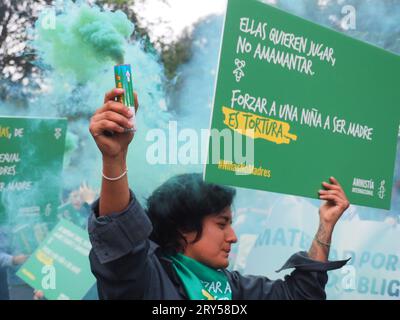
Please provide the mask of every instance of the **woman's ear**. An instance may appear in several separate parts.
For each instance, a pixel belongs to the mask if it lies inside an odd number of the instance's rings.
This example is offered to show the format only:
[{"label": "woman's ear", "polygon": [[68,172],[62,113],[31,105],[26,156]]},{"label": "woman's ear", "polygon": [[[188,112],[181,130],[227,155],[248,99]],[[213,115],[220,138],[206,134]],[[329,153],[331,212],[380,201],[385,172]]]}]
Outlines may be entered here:
[{"label": "woman's ear", "polygon": [[197,233],[196,231],[193,231],[189,232],[181,232],[182,239],[184,243],[184,246],[182,247],[186,247],[189,244],[193,243],[196,239]]},{"label": "woman's ear", "polygon": [[197,231],[193,231],[191,232],[181,232],[182,239],[181,244],[181,252],[186,255],[190,254],[190,253],[192,249],[192,245],[196,240]]}]

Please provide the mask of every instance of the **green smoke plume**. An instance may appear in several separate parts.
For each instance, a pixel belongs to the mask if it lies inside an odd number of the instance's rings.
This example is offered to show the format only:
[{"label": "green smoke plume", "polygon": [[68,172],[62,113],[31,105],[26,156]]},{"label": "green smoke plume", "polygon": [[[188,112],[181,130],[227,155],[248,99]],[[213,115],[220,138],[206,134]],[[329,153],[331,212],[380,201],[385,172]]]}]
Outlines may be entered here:
[{"label": "green smoke plume", "polygon": [[37,21],[35,25],[35,39],[33,42],[34,49],[39,50],[44,61],[60,74],[71,75],[75,76],[76,80],[81,83],[93,78],[100,71],[109,66],[107,62],[113,61],[116,63],[122,63],[124,59],[125,48],[127,44],[127,41],[134,30],[134,26],[123,12],[119,11],[114,12],[108,11],[101,11],[97,6],[91,7],[84,3],[77,3],[67,2],[62,11],[53,18],[55,23],[52,25],[48,23],[49,17],[52,13],[48,11],[42,13]]}]

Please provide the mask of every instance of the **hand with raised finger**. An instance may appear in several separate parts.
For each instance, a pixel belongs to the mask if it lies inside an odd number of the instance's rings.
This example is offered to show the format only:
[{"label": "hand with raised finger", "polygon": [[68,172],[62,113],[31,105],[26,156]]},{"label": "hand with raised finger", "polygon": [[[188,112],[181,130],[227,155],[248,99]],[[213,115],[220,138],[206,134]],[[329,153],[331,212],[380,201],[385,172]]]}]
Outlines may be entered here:
[{"label": "hand with raised finger", "polygon": [[326,224],[333,227],[339,219],[350,204],[344,191],[342,187],[339,183],[334,177],[330,177],[330,183],[324,182],[322,184],[325,189],[323,190],[319,190],[319,195],[320,199],[325,201],[321,206],[319,210],[320,220]]},{"label": "hand with raised finger", "polygon": [[88,204],[92,204],[96,198],[96,194],[95,190],[94,190],[88,186],[88,184],[84,181],[79,188],[80,197],[83,201],[84,202]]},{"label": "hand with raised finger", "polygon": [[[120,156],[126,156],[128,146],[133,139],[134,133],[131,129],[134,128],[134,124],[135,120],[134,113],[121,103],[115,101],[115,98],[123,94],[123,89],[113,89],[105,95],[103,106],[97,110],[91,119],[89,129],[97,145],[105,158],[114,158]],[[137,109],[138,105],[136,92],[135,95],[135,108]]]}]

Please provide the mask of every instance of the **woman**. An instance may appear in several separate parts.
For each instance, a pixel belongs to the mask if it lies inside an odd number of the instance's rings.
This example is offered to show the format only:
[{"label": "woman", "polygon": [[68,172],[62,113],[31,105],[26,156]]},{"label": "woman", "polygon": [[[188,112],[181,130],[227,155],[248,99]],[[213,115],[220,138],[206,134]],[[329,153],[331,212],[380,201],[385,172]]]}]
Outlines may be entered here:
[{"label": "woman", "polygon": [[89,225],[89,233],[92,244],[90,259],[92,271],[96,277],[100,299],[326,299],[324,288],[327,281],[327,271],[339,268],[347,261],[328,262],[329,248],[334,226],[349,204],[341,186],[333,177],[329,183],[323,183],[326,190],[320,190],[320,199],[327,200],[319,209],[320,224],[309,251],[294,254],[281,269],[296,268],[293,272],[283,280],[272,281],[265,277],[253,276],[244,276],[237,272],[226,271],[231,247],[237,240],[232,224],[231,206],[235,193],[234,189],[204,182],[199,174],[187,174],[172,178],[155,190],[148,200],[146,214],[128,186],[126,158],[129,143],[133,138],[133,132],[125,130],[134,128],[132,114],[125,106],[113,100],[124,92],[120,89],[115,89],[106,94],[103,106],[97,110],[91,120],[90,131],[103,155],[103,176],[100,199],[93,204]]}]

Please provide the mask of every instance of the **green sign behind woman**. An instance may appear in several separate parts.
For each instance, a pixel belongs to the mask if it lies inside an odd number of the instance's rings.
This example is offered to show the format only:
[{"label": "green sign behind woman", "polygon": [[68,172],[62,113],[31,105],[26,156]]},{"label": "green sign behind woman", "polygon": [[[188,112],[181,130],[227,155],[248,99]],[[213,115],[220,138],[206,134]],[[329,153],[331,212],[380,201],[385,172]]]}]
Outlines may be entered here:
[{"label": "green sign behind woman", "polygon": [[67,120],[62,118],[9,117],[0,117],[0,223],[8,222],[13,223],[22,221],[25,223],[32,220],[51,222],[55,221],[56,214],[59,203],[59,194],[61,186],[61,175],[63,164],[65,141],[67,126]]},{"label": "green sign behind woman", "polygon": [[[322,188],[321,181],[328,181],[330,176],[336,177],[343,187],[351,203],[365,206],[388,209],[390,205],[400,111],[399,104],[400,57],[373,46],[281,11],[275,8],[256,1],[240,0],[229,0],[224,29],[211,127],[225,133],[221,144],[216,144],[214,137],[210,139],[209,160],[205,172],[206,181],[308,197],[318,198],[318,190]],[[228,139],[226,133],[228,129],[232,136]]]}]

